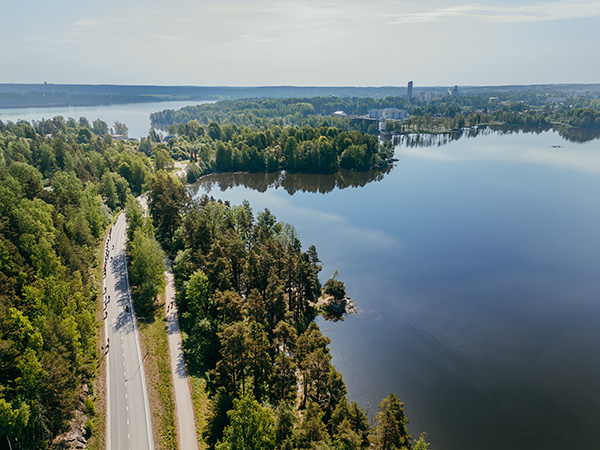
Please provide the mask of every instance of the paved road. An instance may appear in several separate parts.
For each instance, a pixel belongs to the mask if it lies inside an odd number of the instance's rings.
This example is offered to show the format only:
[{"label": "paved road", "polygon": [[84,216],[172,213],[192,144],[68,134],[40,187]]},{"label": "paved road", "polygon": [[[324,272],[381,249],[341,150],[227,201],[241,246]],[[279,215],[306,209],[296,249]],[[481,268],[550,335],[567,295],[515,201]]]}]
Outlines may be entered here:
[{"label": "paved road", "polygon": [[141,354],[136,324],[133,313],[126,268],[125,248],[127,227],[125,215],[121,214],[113,227],[107,245],[108,254],[106,265],[106,276],[104,280],[105,294],[105,333],[109,345],[107,363],[107,450],[153,450],[153,444],[149,410],[143,365],[143,358]]},{"label": "paved road", "polygon": [[170,354],[172,377],[174,386],[177,418],[179,437],[179,448],[182,450],[196,450],[198,449],[193,407],[184,358],[181,337],[178,320],[175,298],[175,290],[172,269],[169,261],[168,269],[165,273],[166,283],[165,299],[168,331],[168,337]]}]

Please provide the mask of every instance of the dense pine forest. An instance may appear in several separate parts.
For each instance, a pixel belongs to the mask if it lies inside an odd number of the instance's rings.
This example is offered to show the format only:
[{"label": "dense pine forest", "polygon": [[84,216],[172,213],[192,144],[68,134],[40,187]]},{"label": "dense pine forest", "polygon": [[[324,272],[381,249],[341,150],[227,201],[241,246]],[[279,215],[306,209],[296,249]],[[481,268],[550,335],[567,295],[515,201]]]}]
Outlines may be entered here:
[{"label": "dense pine forest", "polygon": [[[319,278],[321,267],[317,251],[313,245],[304,250],[295,229],[290,225],[279,222],[267,209],[255,215],[247,201],[236,207],[205,196],[193,201],[188,198],[181,182],[165,173],[158,173],[149,192],[150,212],[158,239],[174,260],[174,269],[185,352],[190,372],[207,380],[213,409],[204,437],[210,448],[227,449],[295,449],[357,449],[373,447],[383,449],[411,449],[414,444],[406,428],[407,422],[400,399],[392,394],[382,401],[373,426],[360,406],[346,399],[347,391],[341,375],[331,363],[328,338],[323,335],[314,321],[322,306],[317,302],[324,293],[335,299],[346,298],[344,284],[334,276],[321,285]],[[417,448],[426,448],[425,439],[418,440]]]},{"label": "dense pine forest", "polygon": [[[181,180],[165,171],[177,156],[175,145],[157,142],[153,131],[142,143],[113,141],[105,122],[56,118],[33,123],[0,123],[0,434],[2,448],[31,449],[49,448],[57,436],[66,431],[73,416],[85,414],[87,435],[94,433],[94,380],[100,355],[97,350],[98,317],[95,312],[101,284],[101,242],[109,224],[120,210],[127,209],[131,282],[138,314],[151,321],[163,283],[162,249],[173,258],[186,356],[190,372],[207,380],[212,407],[205,438],[210,448],[369,448],[412,448],[415,444],[407,431],[402,401],[393,394],[383,400],[373,423],[356,403],[349,403],[341,375],[331,364],[328,342],[313,320],[325,308],[318,300],[324,293],[336,302],[345,300],[344,284],[334,276],[321,286],[319,257],[313,246],[304,251],[294,227],[279,222],[268,210],[255,214],[248,202],[236,207],[206,198],[192,201]],[[231,133],[239,141],[285,138],[287,142],[322,142],[322,148],[361,146],[381,151],[373,137],[358,132],[341,135],[340,129],[292,128]],[[206,135],[216,147],[210,165],[227,171],[235,167],[220,167],[218,152],[229,129],[212,126],[195,128],[195,137]],[[145,219],[134,197],[148,191],[150,219]],[[427,448],[422,437],[416,447]],[[184,136],[173,143],[190,142]]]},{"label": "dense pine forest", "polygon": [[[217,172],[275,172],[279,171],[328,174],[336,172],[340,169],[363,171],[386,168],[390,163],[393,152],[389,146],[382,145],[377,137],[358,131],[346,131],[324,124],[316,128],[306,125],[301,127],[273,125],[258,128],[211,122],[205,127],[195,120],[190,120],[186,124],[179,126],[175,137],[169,139],[166,151],[175,159],[189,159],[192,163],[188,169],[188,182],[192,182],[202,175]],[[143,139],[140,148],[148,153],[152,151],[152,140],[157,141],[154,130],[148,138]]]}]

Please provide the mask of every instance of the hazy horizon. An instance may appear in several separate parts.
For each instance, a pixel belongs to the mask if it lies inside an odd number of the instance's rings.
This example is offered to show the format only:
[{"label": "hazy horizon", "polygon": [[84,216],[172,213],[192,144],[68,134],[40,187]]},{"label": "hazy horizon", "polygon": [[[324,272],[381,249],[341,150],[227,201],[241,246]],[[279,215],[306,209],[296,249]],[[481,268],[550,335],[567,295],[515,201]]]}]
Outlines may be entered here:
[{"label": "hazy horizon", "polygon": [[421,89],[432,88],[443,89],[457,85],[464,88],[487,88],[520,87],[547,86],[569,86],[592,85],[600,85],[600,81],[584,83],[572,82],[550,83],[512,84],[492,84],[486,85],[464,84],[457,83],[442,85],[418,85],[412,80],[407,80],[405,84],[387,85],[360,85],[356,84],[352,85],[319,84],[303,85],[282,84],[244,85],[240,84],[236,85],[203,85],[181,84],[147,84],[125,83],[79,83],[75,82],[71,83],[49,82],[33,82],[27,83],[16,81],[0,82],[0,85],[30,85],[35,86],[39,85],[54,86],[115,86],[138,87],[163,87],[186,88],[293,88],[399,88],[406,88],[408,81],[413,81],[415,89]]}]

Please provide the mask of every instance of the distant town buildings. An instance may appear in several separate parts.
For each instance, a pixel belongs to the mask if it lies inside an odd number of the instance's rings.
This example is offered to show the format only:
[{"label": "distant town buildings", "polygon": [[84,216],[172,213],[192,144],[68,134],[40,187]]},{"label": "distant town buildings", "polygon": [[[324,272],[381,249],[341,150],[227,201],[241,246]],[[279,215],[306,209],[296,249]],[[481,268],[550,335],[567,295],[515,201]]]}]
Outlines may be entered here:
[{"label": "distant town buildings", "polygon": [[419,101],[423,102],[427,102],[432,100],[441,99],[447,97],[448,94],[444,93],[423,92],[422,91],[419,95]]},{"label": "distant town buildings", "polygon": [[407,90],[407,97],[408,99],[412,99],[413,93],[413,81],[409,81],[408,83]]},{"label": "distant town buildings", "polygon": [[384,109],[374,109],[369,111],[369,118],[383,120],[387,119],[402,120],[406,119],[408,116],[408,112],[407,110],[392,108],[388,108]]},{"label": "distant town buildings", "polygon": [[342,110],[334,111],[331,116],[344,117],[354,121],[365,122],[376,126],[379,132],[386,132],[386,123],[388,120],[395,121],[402,121],[408,119],[408,111],[406,110],[394,108],[386,108],[384,109],[374,109],[370,110],[368,115],[360,115],[348,114]]},{"label": "distant town buildings", "polygon": [[461,94],[459,89],[456,84],[452,89],[449,89],[445,92],[420,92],[418,98],[419,102],[428,102],[432,100],[436,100],[445,98],[449,96],[458,96]]}]

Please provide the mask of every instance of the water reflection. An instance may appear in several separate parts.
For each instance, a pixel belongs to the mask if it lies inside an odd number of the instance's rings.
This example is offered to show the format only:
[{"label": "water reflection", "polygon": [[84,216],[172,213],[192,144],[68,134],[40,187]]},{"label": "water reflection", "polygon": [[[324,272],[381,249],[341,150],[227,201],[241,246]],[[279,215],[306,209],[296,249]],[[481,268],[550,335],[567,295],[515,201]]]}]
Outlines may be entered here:
[{"label": "water reflection", "polygon": [[560,129],[556,131],[558,131],[561,137],[569,141],[578,143],[582,143],[590,141],[596,139],[600,138],[600,130],[596,129]]},{"label": "water reflection", "polygon": [[195,197],[201,185],[204,192],[210,193],[212,189],[218,189],[223,192],[234,187],[241,186],[261,192],[265,192],[269,189],[277,189],[281,188],[291,195],[297,192],[305,192],[325,194],[337,189],[364,187],[368,183],[381,181],[392,168],[362,172],[342,170],[334,174],[306,174],[279,172],[269,173],[228,173],[208,175],[191,186],[191,194]]},{"label": "water reflection", "polygon": [[[460,144],[450,145],[459,138],[455,136],[441,135],[416,135],[398,136],[395,152],[401,161],[409,152],[412,157],[422,159],[451,162],[482,161],[494,161],[515,164],[537,164],[595,174],[600,174],[600,154],[594,146],[574,144],[561,138],[560,133],[552,131],[536,132],[536,137],[528,133],[520,133],[516,131],[502,132],[487,129],[479,132],[478,136],[485,135],[487,140],[463,140]],[[511,145],[511,142],[522,142],[522,145]],[[473,132],[472,136],[478,135]]]},{"label": "water reflection", "polygon": [[[425,430],[433,447],[451,450],[503,450],[513,448],[556,450],[568,448],[596,449],[600,440],[600,353],[597,346],[600,341],[600,236],[597,229],[600,222],[600,155],[596,142],[580,145],[562,139],[557,132],[524,133],[514,130],[501,133],[485,129],[463,133],[461,141],[449,136],[414,136],[414,140],[434,142],[432,147],[395,149],[400,163],[379,182],[355,181],[363,189],[343,189],[353,177],[368,178],[368,174],[353,173],[325,176],[273,174],[220,175],[206,178],[200,193],[211,187],[213,196],[237,205],[247,198],[256,211],[267,208],[280,220],[294,224],[303,242],[317,246],[325,278],[337,268],[345,282],[348,294],[359,302],[359,311],[340,323],[319,321],[322,330],[331,340],[331,354],[348,387],[349,398],[374,413],[378,402],[392,391],[405,400],[410,429],[414,436]],[[332,190],[327,196],[310,194]],[[438,149],[438,140],[449,144]]]},{"label": "water reflection", "polygon": [[149,131],[152,126],[150,122],[150,113],[166,109],[177,109],[187,106],[192,106],[211,102],[201,101],[171,101],[169,102],[158,102],[85,106],[49,107],[31,107],[0,109],[0,120],[6,123],[10,121],[16,123],[21,120],[30,122],[53,118],[59,116],[66,118],[73,118],[77,120],[81,117],[86,117],[90,123],[97,119],[104,121],[111,127],[116,120],[127,125],[130,137],[140,138],[147,136]]},{"label": "water reflection", "polygon": [[[395,145],[401,145],[408,148],[421,147],[440,147],[463,138],[473,138],[492,134],[503,135],[507,135],[523,133],[529,133],[538,135],[551,130],[553,127],[538,127],[532,128],[497,126],[479,126],[481,127],[466,128],[460,131],[450,133],[430,134],[415,134],[397,135],[393,136],[392,140]],[[570,128],[556,128],[556,132],[566,141],[578,143],[583,143],[600,138],[600,130],[594,129]]]}]

